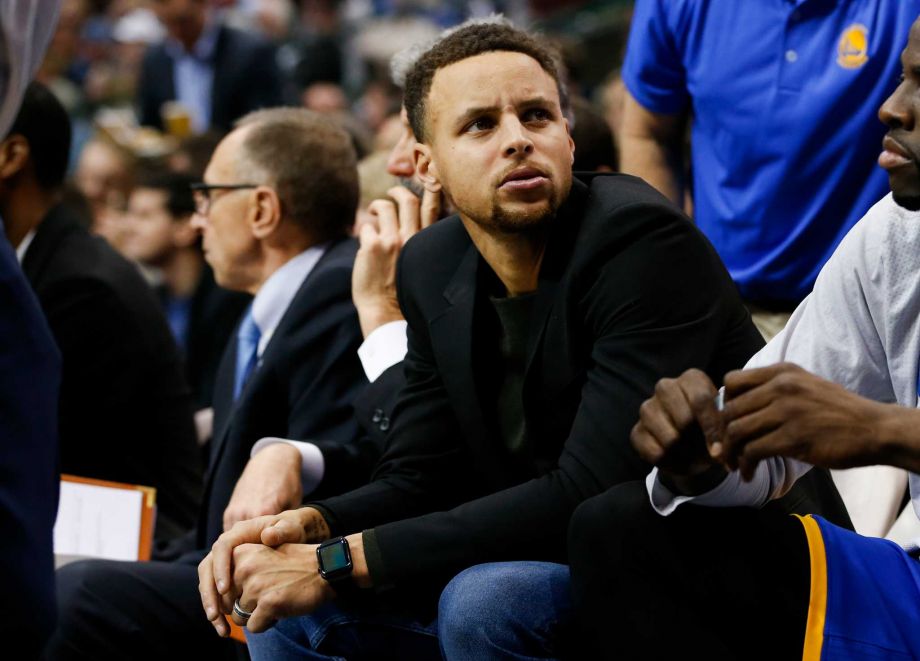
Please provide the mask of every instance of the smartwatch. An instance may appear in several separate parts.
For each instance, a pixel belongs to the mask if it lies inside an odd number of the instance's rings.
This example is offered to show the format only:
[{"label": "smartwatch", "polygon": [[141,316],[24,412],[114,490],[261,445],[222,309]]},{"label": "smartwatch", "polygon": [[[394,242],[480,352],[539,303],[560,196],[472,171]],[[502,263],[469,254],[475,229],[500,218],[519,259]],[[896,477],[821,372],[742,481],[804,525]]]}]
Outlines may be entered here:
[{"label": "smartwatch", "polygon": [[344,537],[340,536],[321,543],[316,549],[319,572],[322,578],[331,583],[337,593],[346,593],[354,591],[357,587],[352,580],[353,565],[349,545]]}]

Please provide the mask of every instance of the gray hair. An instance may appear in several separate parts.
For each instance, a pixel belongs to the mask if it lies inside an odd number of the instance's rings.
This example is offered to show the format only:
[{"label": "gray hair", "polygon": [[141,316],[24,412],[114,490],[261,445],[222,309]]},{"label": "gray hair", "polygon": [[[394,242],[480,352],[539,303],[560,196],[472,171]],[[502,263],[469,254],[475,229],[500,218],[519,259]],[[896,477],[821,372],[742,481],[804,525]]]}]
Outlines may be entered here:
[{"label": "gray hair", "polygon": [[390,60],[390,72],[393,83],[401,89],[404,89],[408,73],[422,55],[443,39],[460,30],[472,25],[487,24],[503,25],[513,27],[512,22],[502,14],[494,13],[484,17],[472,18],[458,25],[445,29],[436,38],[411,45],[395,54]]},{"label": "gray hair", "polygon": [[306,109],[280,107],[255,111],[241,118],[236,124],[236,128],[247,128],[237,163],[238,168],[246,170],[246,176],[258,178],[275,189],[281,202],[283,214],[301,227],[316,242],[323,242],[347,235],[354,220],[359,194],[356,154],[350,136],[335,120]]}]

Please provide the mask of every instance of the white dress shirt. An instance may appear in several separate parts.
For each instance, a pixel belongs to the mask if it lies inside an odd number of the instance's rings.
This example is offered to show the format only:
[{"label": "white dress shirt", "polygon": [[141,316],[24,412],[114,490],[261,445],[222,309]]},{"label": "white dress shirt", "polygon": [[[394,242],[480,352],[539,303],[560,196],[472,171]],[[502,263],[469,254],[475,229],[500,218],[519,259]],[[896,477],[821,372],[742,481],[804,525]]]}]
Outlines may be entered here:
[{"label": "white dress shirt", "polygon": [[[858,394],[874,400],[910,407],[918,407],[918,367],[920,363],[920,214],[898,206],[889,194],[874,206],[848,234],[819,274],[813,292],[798,306],[785,329],[750,360],[746,367],[758,367],[790,361],[817,375],[837,383]],[[710,506],[760,506],[769,499],[782,496],[811,466],[789,458],[774,458],[759,463],[752,481],[745,483],[735,471],[713,490],[694,498],[671,493],[657,478],[657,468],[647,477],[647,486],[654,509],[665,516],[687,501]],[[910,474],[909,481],[914,510],[920,517],[920,477]]]},{"label": "white dress shirt", "polygon": [[[403,360],[407,351],[406,322],[402,320],[387,323],[372,331],[358,349],[358,354],[369,382],[373,382],[387,369]],[[306,496],[318,487],[324,475],[325,464],[322,453],[317,446],[310,442],[272,437],[266,437],[254,444],[251,451],[251,457],[264,448],[279,443],[287,443],[297,448],[301,455],[301,474],[303,493]]]}]

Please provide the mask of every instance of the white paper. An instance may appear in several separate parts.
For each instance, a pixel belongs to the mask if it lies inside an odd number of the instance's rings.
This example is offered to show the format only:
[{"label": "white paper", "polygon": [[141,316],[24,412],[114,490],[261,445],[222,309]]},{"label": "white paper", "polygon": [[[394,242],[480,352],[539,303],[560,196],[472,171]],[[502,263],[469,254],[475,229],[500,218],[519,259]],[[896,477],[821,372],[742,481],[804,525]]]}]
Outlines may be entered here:
[{"label": "white paper", "polygon": [[138,560],[142,512],[143,492],[74,482],[61,481],[58,512],[53,533],[55,555],[71,555],[118,560]]}]

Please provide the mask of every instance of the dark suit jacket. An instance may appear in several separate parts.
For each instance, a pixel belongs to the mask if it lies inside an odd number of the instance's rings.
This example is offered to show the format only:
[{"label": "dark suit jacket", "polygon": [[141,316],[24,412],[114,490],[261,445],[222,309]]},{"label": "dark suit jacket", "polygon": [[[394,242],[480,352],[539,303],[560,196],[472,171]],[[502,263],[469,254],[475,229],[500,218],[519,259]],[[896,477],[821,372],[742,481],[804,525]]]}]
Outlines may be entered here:
[{"label": "dark suit jacket", "polygon": [[191,299],[183,359],[186,377],[192,392],[193,402],[196,409],[211,407],[216,376],[225,348],[246,307],[252,300],[249,295],[224,289],[217,285],[210,269],[206,264]]},{"label": "dark suit jacket", "polygon": [[157,538],[162,539],[183,533],[194,525],[200,493],[201,480],[190,396],[184,381],[176,346],[155,296],[134,267],[99,238],[90,236],[64,207],[57,207],[41,222],[23,260],[23,270],[35,291],[64,359],[60,405],[60,451],[62,472],[91,477],[151,486],[157,488]]},{"label": "dark suit jacket", "polygon": [[232,399],[236,352],[235,331],[227,347],[217,377],[214,400],[214,429],[205,496],[197,542],[197,549],[209,548],[222,531],[222,517],[236,483],[249,459],[252,446],[259,439],[270,436],[305,440],[324,439],[332,445],[352,443],[358,438],[358,427],[351,404],[367,382],[356,353],[361,341],[360,325],[351,298],[351,273],[357,244],[349,238],[331,246],[304,281],[264,351],[259,365],[247,382],[235,404]]},{"label": "dark suit jacket", "polygon": [[[214,75],[212,94],[212,113],[210,127],[229,132],[235,120],[253,110],[280,105],[282,100],[280,77],[276,65],[274,48],[267,42],[251,34],[225,26],[220,26],[213,57]],[[143,59],[138,86],[138,110],[140,124],[162,129],[161,107],[166,102],[176,99],[172,59],[162,43],[149,48]]]},{"label": "dark suit jacket", "polygon": [[0,476],[0,581],[16,598],[0,607],[0,635],[9,640],[15,640],[19,658],[36,658],[55,624],[56,618],[52,533],[58,501],[57,440],[57,408],[61,361],[50,330],[5,238],[0,235]]},{"label": "dark suit jacket", "polygon": [[499,337],[490,331],[487,281],[495,278],[456,216],[440,222],[409,240],[401,257],[397,288],[409,329],[409,350],[405,363],[407,383],[397,405],[387,446],[370,485],[320,503],[334,535],[365,530],[365,549],[372,574],[379,585],[432,586],[468,566],[487,561],[531,559],[565,561],[566,530],[571,513],[581,501],[620,482],[643,478],[649,470],[636,456],[628,438],[642,402],[652,394],[656,380],[698,366],[718,383],[727,370],[740,367],[763,343],[718,256],[692,223],[644,182],[621,174],[578,179],[551,229],[532,314],[522,408],[534,458],[528,474],[510,461],[497,434],[493,401],[483,396],[497,379],[493,349]]}]

